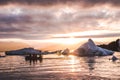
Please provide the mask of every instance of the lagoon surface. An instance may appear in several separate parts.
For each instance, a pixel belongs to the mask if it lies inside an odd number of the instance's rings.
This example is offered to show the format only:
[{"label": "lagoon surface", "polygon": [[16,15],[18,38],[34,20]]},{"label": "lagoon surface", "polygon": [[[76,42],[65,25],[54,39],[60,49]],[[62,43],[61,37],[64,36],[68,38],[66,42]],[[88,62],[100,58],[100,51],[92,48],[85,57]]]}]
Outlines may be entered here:
[{"label": "lagoon surface", "polygon": [[[55,54],[51,54],[49,55],[45,55],[43,56],[43,60],[41,63],[38,59],[38,61],[26,61],[24,56],[11,56],[1,57],[0,60],[0,80],[98,80],[96,79],[101,80],[120,80],[120,60],[115,61],[117,62],[111,62],[113,61],[109,60],[112,56],[98,57],[82,57],[68,56],[70,57],[59,56]],[[119,59],[120,57],[120,53],[115,53],[115,54]]]}]

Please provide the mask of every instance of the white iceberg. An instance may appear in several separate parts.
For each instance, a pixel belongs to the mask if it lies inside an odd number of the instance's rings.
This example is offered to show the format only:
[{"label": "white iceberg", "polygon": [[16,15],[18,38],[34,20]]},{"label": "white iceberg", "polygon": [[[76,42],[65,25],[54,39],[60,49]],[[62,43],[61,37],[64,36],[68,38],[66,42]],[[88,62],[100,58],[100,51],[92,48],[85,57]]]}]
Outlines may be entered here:
[{"label": "white iceberg", "polygon": [[100,47],[96,46],[92,39],[89,39],[88,42],[87,42],[82,45],[77,49],[75,51],[76,54],[80,56],[103,56],[112,55],[114,52],[110,50],[104,49]]}]

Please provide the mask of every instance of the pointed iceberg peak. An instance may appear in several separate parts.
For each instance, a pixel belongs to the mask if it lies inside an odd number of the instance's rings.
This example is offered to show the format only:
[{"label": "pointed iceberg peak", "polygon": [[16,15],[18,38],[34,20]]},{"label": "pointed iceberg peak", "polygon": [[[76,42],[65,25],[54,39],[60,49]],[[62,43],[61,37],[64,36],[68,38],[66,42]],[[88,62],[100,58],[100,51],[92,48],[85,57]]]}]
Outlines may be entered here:
[{"label": "pointed iceberg peak", "polygon": [[93,40],[92,39],[88,39],[87,45],[88,44],[92,46],[96,46]]},{"label": "pointed iceberg peak", "polygon": [[89,37],[88,42],[92,42],[94,41],[90,38]]},{"label": "pointed iceberg peak", "polygon": [[88,39],[88,42],[94,44],[95,44],[93,40],[92,39]]}]

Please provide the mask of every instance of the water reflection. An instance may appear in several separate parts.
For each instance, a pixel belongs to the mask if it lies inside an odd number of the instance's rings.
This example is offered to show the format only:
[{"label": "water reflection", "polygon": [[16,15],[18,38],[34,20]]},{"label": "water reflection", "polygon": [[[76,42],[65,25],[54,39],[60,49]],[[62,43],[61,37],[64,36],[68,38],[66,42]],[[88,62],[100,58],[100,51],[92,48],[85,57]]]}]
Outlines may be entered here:
[{"label": "water reflection", "polygon": [[27,63],[28,61],[30,65],[35,64],[39,63],[37,62],[42,63],[43,59],[42,56],[37,57],[36,55],[36,57],[26,56],[25,55],[25,60]]},{"label": "water reflection", "polygon": [[[114,63],[110,62],[109,59],[113,56],[98,57],[84,57],[68,56],[68,58],[62,56],[62,57],[54,55],[45,55],[44,57],[44,61],[41,65],[42,60],[41,62],[39,59],[35,60],[26,60],[25,62],[25,57],[23,56],[7,56],[4,58],[0,58],[0,74],[3,74],[0,76],[0,80],[7,80],[12,76],[14,80],[18,80],[21,78],[21,80],[38,80],[39,77],[41,79],[39,80],[44,80],[44,79],[45,78],[49,78],[45,80],[57,80],[59,78],[63,78],[61,79],[65,80],[66,75],[67,75],[69,79],[66,80],[80,80],[80,77],[78,76],[84,75],[97,76],[111,78],[118,78],[120,77],[120,73],[118,72],[120,69],[120,63],[119,59],[118,62]],[[7,75],[8,79],[2,79],[1,79],[2,75],[6,78]],[[54,76],[58,78],[53,79]],[[74,79],[70,79],[71,76]],[[53,76],[52,79],[51,79],[51,75]],[[116,56],[119,58],[120,58],[120,56]],[[85,80],[87,80],[86,78]],[[113,74],[114,73],[116,74]],[[17,76],[17,79],[16,78]]]},{"label": "water reflection", "polygon": [[87,58],[87,63],[89,68],[89,72],[91,76],[93,72],[94,68],[95,69],[94,65],[95,67],[95,57],[87,57],[88,59]]},{"label": "water reflection", "polygon": [[7,56],[3,53],[5,52],[0,52],[0,58],[3,58]]},{"label": "water reflection", "polygon": [[75,69],[76,65],[75,66],[76,62],[75,56],[70,55],[69,57],[71,58],[70,61],[71,66],[70,64],[71,70],[71,72],[75,72],[77,70]]},{"label": "water reflection", "polygon": [[81,71],[81,70],[77,68],[82,66],[78,65],[76,65],[80,63],[80,61],[76,56],[70,55],[67,57],[70,59],[65,60],[65,63],[69,65],[68,67],[70,72],[74,72]]}]

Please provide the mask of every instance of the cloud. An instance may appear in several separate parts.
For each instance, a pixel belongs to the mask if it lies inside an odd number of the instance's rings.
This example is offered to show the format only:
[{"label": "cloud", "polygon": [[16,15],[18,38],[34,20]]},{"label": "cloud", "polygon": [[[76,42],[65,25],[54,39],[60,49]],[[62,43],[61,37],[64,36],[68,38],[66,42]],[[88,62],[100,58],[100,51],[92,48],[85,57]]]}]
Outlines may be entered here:
[{"label": "cloud", "polygon": [[119,6],[120,5],[120,1],[118,0],[80,0],[83,2],[83,6],[87,7],[91,7],[89,6],[93,7],[91,6],[102,5],[109,4],[113,6]]},{"label": "cloud", "polygon": [[12,15],[6,15],[2,14],[1,16],[0,14],[0,32],[22,32],[30,30],[26,28],[28,27],[25,27],[21,25],[29,22],[30,22],[30,17],[26,16],[18,16],[14,15],[16,16]]},{"label": "cloud", "polygon": [[52,36],[52,38],[72,38],[70,37],[79,38],[102,38],[115,37],[119,37],[120,35],[120,31],[116,31],[102,30],[92,30],[94,31],[89,31],[79,32],[64,34],[57,34]]},{"label": "cloud", "polygon": [[14,4],[15,3],[20,4],[35,5],[48,6],[52,5],[65,4],[77,4],[75,3],[82,5],[80,6],[88,7],[98,5],[105,4],[109,4],[115,6],[119,6],[120,4],[120,0],[0,0],[0,4],[3,5],[10,4],[8,3]]},{"label": "cloud", "polygon": [[42,5],[50,5],[55,4],[59,2],[58,0],[0,0],[0,4],[3,5],[11,3],[25,4],[29,5],[33,4],[34,5],[36,4],[39,5],[37,4]]},{"label": "cloud", "polygon": [[14,32],[21,31],[21,32],[25,31],[25,30],[18,27],[0,27],[0,32],[5,32],[9,33],[10,32]]},{"label": "cloud", "polygon": [[120,33],[110,33],[106,34],[96,35],[89,35],[83,36],[85,35],[81,36],[76,36],[73,38],[102,38],[115,37],[120,37]]},{"label": "cloud", "polygon": [[35,33],[37,34],[32,34],[24,32],[20,33],[22,32],[19,32],[15,33],[17,32],[9,33],[11,32],[4,33],[0,32],[0,38],[3,39],[17,39],[30,40],[36,40],[49,39],[50,38],[50,34],[41,34]]},{"label": "cloud", "polygon": [[18,16],[8,15],[10,16],[6,15],[0,15],[0,23],[4,23],[8,24],[15,23],[19,23],[30,22],[29,19],[30,21],[30,17],[26,16]]},{"label": "cloud", "polygon": [[[16,1],[15,0],[11,1],[4,0],[5,2],[0,3],[2,4],[3,3],[7,5],[5,6],[1,6],[0,9],[0,38],[13,38],[32,39],[42,39],[51,38],[51,35],[58,34],[63,34],[75,32],[89,31],[92,30],[108,30],[113,31],[111,30],[118,31],[120,30],[120,24],[119,26],[120,20],[119,21],[120,14],[120,10],[117,8],[106,7],[107,4],[105,3],[111,3],[110,0],[105,0],[97,1],[97,2],[94,0],[75,0],[75,2],[72,1],[74,0],[54,0],[56,2],[53,2],[53,0],[50,0],[48,5],[61,4],[63,5],[62,6],[58,7],[48,7],[44,8],[40,6],[39,7],[35,6],[27,5],[29,6],[17,5],[8,5],[6,4],[10,2],[10,4],[17,3],[22,4],[20,3],[28,4],[29,1],[20,0]],[[87,9],[75,7],[73,6],[64,5],[63,4],[67,4],[69,1],[71,4],[78,5],[73,3],[80,1],[82,2],[78,4],[82,4],[81,7],[83,4],[87,4],[84,6],[95,6],[101,4],[106,4],[100,7],[88,8]],[[91,37],[89,36],[96,37],[100,37],[119,36],[119,33],[108,33],[110,34],[96,35],[98,36],[93,35],[87,36],[84,35],[83,37]],[[40,1],[42,6],[46,6],[44,5],[42,5],[42,3],[46,4],[47,6],[47,2],[48,0],[39,0],[37,3],[35,2],[32,3],[33,0],[31,0],[30,4],[35,4],[33,5],[39,4],[39,2]],[[76,36],[77,39],[80,36]],[[37,1],[38,0],[35,0],[33,1]]]}]

